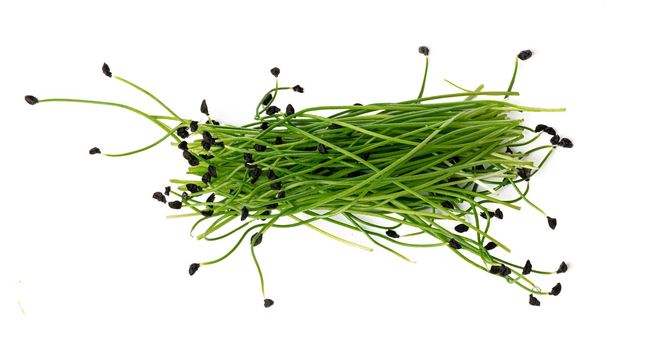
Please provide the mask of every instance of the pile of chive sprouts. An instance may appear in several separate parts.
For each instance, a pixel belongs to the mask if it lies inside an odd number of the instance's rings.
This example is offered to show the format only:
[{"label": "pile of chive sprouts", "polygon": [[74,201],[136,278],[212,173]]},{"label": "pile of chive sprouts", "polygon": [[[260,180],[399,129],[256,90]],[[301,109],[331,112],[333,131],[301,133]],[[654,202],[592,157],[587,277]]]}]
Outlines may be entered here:
[{"label": "pile of chive sprouts", "polygon": [[[355,231],[374,245],[408,261],[395,247],[446,247],[469,264],[529,291],[529,304],[537,306],[541,303],[534,295],[559,295],[562,286],[559,282],[548,292],[542,290],[529,278],[529,274],[550,274],[566,272],[567,266],[563,261],[556,271],[534,270],[529,259],[522,265],[501,259],[491,252],[495,247],[510,252],[508,247],[489,234],[492,221],[503,219],[502,207],[514,209],[523,201],[545,216],[550,229],[555,229],[557,222],[527,198],[530,181],[557,147],[570,148],[574,145],[568,138],[561,138],[552,127],[540,124],[533,128],[522,125],[523,120],[509,117],[514,112],[556,112],[564,110],[521,106],[508,102],[507,97],[519,95],[512,90],[519,62],[531,58],[532,52],[526,49],[517,56],[511,81],[506,91],[483,91],[483,85],[472,91],[445,80],[462,91],[445,95],[423,96],[429,63],[429,49],[422,45],[418,51],[426,57],[424,75],[417,98],[397,102],[309,107],[297,111],[290,103],[282,109],[274,105],[280,91],[305,92],[300,85],[285,87],[278,84],[279,68],[269,70],[276,79],[276,85],[261,97],[255,111],[255,122],[242,126],[223,125],[210,117],[205,99],[199,109],[207,117],[205,122],[181,118],[150,92],[117,75],[113,77],[149,96],[167,111],[169,115],[153,115],[123,104],[101,101],[56,98],[39,100],[31,95],[24,97],[29,104],[52,102],[75,102],[115,106],[141,115],[162,129],[166,134],[147,146],[125,153],[104,155],[112,157],[126,156],[145,151],[171,138],[189,165],[188,173],[196,179],[171,180],[176,187],[153,193],[153,198],[175,209],[190,209],[192,213],[177,216],[197,216],[192,232],[205,221],[209,226],[196,238],[214,241],[237,235],[237,242],[228,252],[216,259],[189,265],[191,276],[202,266],[215,264],[227,258],[248,238],[251,254],[258,271],[265,308],[274,304],[273,300],[266,298],[262,273],[255,251],[270,228],[305,226],[339,242],[368,251],[372,248],[337,236],[316,226],[322,221]],[[504,200],[499,191],[507,187],[517,194]],[[415,243],[413,236],[428,237],[433,243]],[[545,154],[537,163],[528,159],[536,152]],[[396,231],[401,225],[415,232],[399,235]],[[102,68],[104,75],[112,77],[110,67],[105,63]],[[99,154],[101,149],[94,147],[88,153]],[[546,134],[550,143],[540,142]]]}]

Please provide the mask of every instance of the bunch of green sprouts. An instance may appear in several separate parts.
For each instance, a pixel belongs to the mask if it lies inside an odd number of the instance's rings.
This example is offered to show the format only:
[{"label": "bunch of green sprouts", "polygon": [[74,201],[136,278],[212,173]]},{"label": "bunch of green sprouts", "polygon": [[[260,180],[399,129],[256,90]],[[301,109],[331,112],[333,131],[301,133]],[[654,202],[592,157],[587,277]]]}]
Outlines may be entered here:
[{"label": "bunch of green sprouts", "polygon": [[[227,258],[247,239],[258,272],[265,307],[272,306],[273,300],[266,298],[262,272],[255,251],[270,228],[304,226],[344,244],[367,251],[378,247],[410,262],[396,247],[445,247],[471,265],[528,291],[531,305],[541,305],[534,295],[559,295],[561,283],[546,293],[528,277],[531,273],[544,275],[564,272],[568,269],[563,261],[556,271],[535,270],[528,259],[523,265],[499,258],[491,251],[496,248],[509,252],[510,248],[490,235],[491,221],[503,219],[502,207],[518,210],[520,201],[526,203],[545,216],[550,228],[556,228],[556,221],[527,198],[530,182],[558,146],[570,149],[572,141],[560,137],[552,127],[540,124],[534,128],[524,127],[522,119],[510,118],[514,112],[555,112],[564,110],[528,107],[509,103],[507,97],[519,95],[512,90],[519,62],[531,57],[531,51],[523,51],[518,55],[510,84],[506,91],[483,91],[483,84],[474,90],[467,90],[447,81],[461,91],[453,94],[425,96],[424,91],[429,64],[429,49],[423,46],[418,51],[426,57],[422,83],[417,97],[406,101],[310,107],[299,110],[288,104],[283,110],[274,104],[280,92],[303,93],[302,86],[279,86],[279,68],[270,69],[276,80],[275,86],[262,96],[255,110],[255,122],[243,126],[223,125],[210,117],[206,100],[202,101],[200,111],[207,116],[205,122],[180,117],[150,92],[117,75],[112,77],[143,92],[165,109],[169,115],[154,115],[120,103],[75,99],[26,97],[27,103],[64,102],[90,103],[118,107],[139,114],[165,131],[164,136],[149,145],[129,152],[104,155],[112,157],[126,156],[145,151],[169,139],[180,149],[189,166],[190,179],[172,180],[174,186],[153,194],[153,198],[175,209],[188,209],[192,211],[175,217],[198,216],[191,233],[204,223],[209,224],[196,238],[213,241],[236,236],[236,242],[230,250],[216,259],[192,264],[189,269],[191,276],[202,266],[215,264]],[[323,221],[358,233],[370,243],[365,245],[342,238],[317,226]],[[498,192],[507,187],[517,194],[505,199]],[[110,67],[104,63],[103,73],[112,78]],[[537,163],[528,158],[535,154],[544,154]],[[415,236],[428,237],[432,242],[417,242]],[[540,143],[543,134],[551,136],[548,143]],[[399,227],[411,229],[401,235],[396,231]],[[102,153],[96,146],[89,153]]]}]

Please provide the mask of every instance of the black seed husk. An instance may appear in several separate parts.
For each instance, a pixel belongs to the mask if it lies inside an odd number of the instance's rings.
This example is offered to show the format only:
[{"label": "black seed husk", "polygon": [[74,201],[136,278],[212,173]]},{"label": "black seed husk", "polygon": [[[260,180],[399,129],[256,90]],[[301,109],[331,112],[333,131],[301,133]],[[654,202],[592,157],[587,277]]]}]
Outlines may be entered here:
[{"label": "black seed husk", "polygon": [[568,267],[566,263],[562,261],[562,262],[559,267],[556,273],[565,273],[568,269]]},{"label": "black seed husk", "polygon": [[289,103],[286,107],[286,115],[289,116],[295,113],[295,111],[294,107],[290,104]]},{"label": "black seed husk", "polygon": [[200,163],[198,159],[193,156],[194,157],[188,160],[189,164],[189,165],[194,166],[200,165],[198,164]]},{"label": "black seed husk", "polygon": [[304,91],[304,90],[300,85],[296,85],[292,87],[293,91],[300,93],[303,93]]},{"label": "black seed husk", "polygon": [[494,212],[487,211],[485,210],[480,212],[480,216],[485,219],[490,218],[494,218],[495,214]]},{"label": "black seed husk", "polygon": [[262,170],[260,168],[256,167],[250,170],[250,174],[251,178],[252,178],[256,179],[260,177]]},{"label": "black seed husk", "polygon": [[152,197],[154,199],[158,200],[159,202],[166,203],[166,199],[162,192],[155,192]]},{"label": "black seed husk", "polygon": [[530,261],[531,260],[527,260],[523,268],[522,273],[523,275],[527,275],[531,273],[532,271],[532,265]]},{"label": "black seed husk", "polygon": [[548,216],[547,219],[549,227],[554,230],[556,228],[557,224],[557,219]]},{"label": "black seed husk", "polygon": [[503,219],[503,215],[504,216],[502,211],[498,208],[494,211],[494,216],[499,219]]},{"label": "black seed husk", "polygon": [[264,299],[264,307],[267,308],[272,307],[270,306],[274,305],[274,301],[271,299]]},{"label": "black seed husk", "polygon": [[213,215],[213,210],[203,210],[205,211],[201,211],[201,214],[206,217],[209,217]]},{"label": "black seed husk", "polygon": [[341,128],[341,126],[337,124],[333,123],[329,125],[328,128],[329,129],[337,129]]},{"label": "black seed husk", "polygon": [[216,168],[212,165],[209,165],[207,169],[207,171],[211,177],[215,177],[217,176],[217,172]]},{"label": "black seed husk", "polygon": [[530,294],[529,303],[530,305],[535,306],[539,306],[541,305],[539,300],[532,295],[534,294]]},{"label": "black seed husk", "polygon": [[98,147],[94,147],[90,149],[89,152],[90,155],[99,154],[101,153],[100,149]]},{"label": "black seed husk", "polygon": [[556,135],[556,131],[555,129],[551,127],[548,127],[544,129],[544,132],[548,134],[553,136]]},{"label": "black seed husk", "polygon": [[271,184],[271,189],[274,190],[281,190],[282,186],[280,182],[276,182]]},{"label": "black seed husk", "polygon": [[500,266],[499,275],[504,277],[507,276],[512,272],[511,269],[504,265],[502,265]]},{"label": "black seed husk", "polygon": [[272,105],[266,109],[266,114],[269,115],[273,115],[279,112],[280,112],[280,108]]},{"label": "black seed husk", "polygon": [[277,203],[273,203],[266,205],[266,208],[271,209],[275,209],[279,206],[278,205]]},{"label": "black seed husk", "polygon": [[173,209],[180,209],[182,207],[182,203],[179,201],[173,201],[168,203],[168,206]]},{"label": "black seed husk", "polygon": [[[206,101],[204,98],[201,103],[200,110],[200,112],[208,116],[209,116],[208,106]],[[193,131],[195,131],[194,129]]]},{"label": "black seed husk", "polygon": [[531,50],[524,50],[520,52],[517,57],[521,60],[523,60],[523,61],[528,59],[533,56],[531,55],[533,54]]},{"label": "black seed husk", "polygon": [[542,124],[538,124],[533,131],[537,133],[545,130],[548,128],[546,125]]},{"label": "black seed husk", "polygon": [[559,295],[561,291],[562,287],[560,283],[557,283],[551,290],[549,294],[555,296]]},{"label": "black seed husk", "polygon": [[491,265],[489,272],[496,275],[497,274],[499,274],[501,270],[501,266],[497,265],[493,265],[492,267]]},{"label": "black seed husk", "polygon": [[195,184],[189,183],[190,184],[186,184],[186,186],[187,190],[193,193],[196,193],[201,191],[202,189],[201,187]]},{"label": "black seed husk", "polygon": [[243,154],[244,160],[247,163],[253,163],[253,159],[252,154],[249,153],[245,153]]},{"label": "black seed husk", "polygon": [[189,135],[187,127],[179,127],[177,130],[177,134],[180,138],[184,139],[188,137],[189,137]]},{"label": "black seed husk", "polygon": [[214,202],[215,198],[215,193],[212,193],[207,197],[206,202],[210,203],[213,202]]},{"label": "black seed husk", "polygon": [[262,102],[262,105],[267,106],[271,101],[273,97],[269,92],[264,98]]},{"label": "black seed husk", "polygon": [[272,171],[271,169],[267,171],[267,178],[270,180],[274,180],[278,178],[276,174],[275,174],[273,170]]},{"label": "black seed husk", "polygon": [[265,130],[269,127],[269,123],[267,122],[262,122],[259,127],[261,130]]},{"label": "black seed husk", "polygon": [[198,270],[200,266],[200,264],[198,263],[194,263],[190,265],[189,270],[189,275],[191,276],[195,274]]},{"label": "black seed husk", "polygon": [[420,46],[418,50],[419,53],[424,55],[427,56],[429,55],[429,48],[425,46]]},{"label": "black seed husk", "polygon": [[217,120],[213,120],[212,118],[211,123],[214,125],[220,125],[220,124]]},{"label": "black seed husk", "polygon": [[317,149],[319,153],[324,154],[328,153],[326,146],[322,144],[318,144]]},{"label": "black seed husk", "polygon": [[283,144],[283,140],[281,136],[277,136],[274,142],[275,145],[279,145]]},{"label": "black seed husk", "polygon": [[259,233],[255,233],[251,238],[251,242],[255,248],[257,246],[262,243],[263,234]]},{"label": "black seed husk", "polygon": [[166,186],[165,189],[164,193],[167,197],[170,194],[171,190],[171,186]]},{"label": "black seed husk", "polygon": [[280,199],[285,198],[285,192],[283,191],[281,191],[277,193],[276,198]]},{"label": "black seed husk", "polygon": [[565,148],[572,148],[573,146],[573,144],[571,140],[567,138],[563,138],[559,141],[558,145]]},{"label": "black seed husk", "polygon": [[257,152],[263,152],[265,151],[267,147],[264,145],[256,144],[255,143],[254,148]]},{"label": "black seed husk", "polygon": [[25,100],[28,104],[33,105],[34,105],[40,101],[34,96],[30,95],[26,95],[25,98]]},{"label": "black seed husk", "polygon": [[277,67],[275,67],[271,69],[270,72],[274,77],[278,77],[280,73],[280,69]]},{"label": "black seed husk", "polygon": [[211,149],[212,145],[208,140],[203,140],[205,139],[201,140],[201,145],[204,150],[209,151]]},{"label": "black seed husk", "polygon": [[197,131],[199,126],[198,122],[193,120],[193,121],[190,122],[190,128],[191,132],[195,132]]},{"label": "black seed husk", "polygon": [[401,237],[399,235],[396,231],[390,229],[385,232],[388,237],[396,239]]},{"label": "black seed husk", "polygon": [[188,199],[189,199],[188,193],[185,191],[183,191],[181,197],[183,201],[186,201]]},{"label": "black seed husk", "polygon": [[214,158],[214,156],[210,154],[199,154],[199,156],[206,160],[208,160]]},{"label": "black seed husk", "polygon": [[517,173],[519,177],[527,181],[529,181],[529,179],[531,175],[531,169],[525,168],[521,168],[517,170]]},{"label": "black seed husk", "polygon": [[489,242],[483,247],[488,251],[489,251],[497,247],[497,244],[493,242]]},{"label": "black seed husk", "polygon": [[459,233],[463,233],[469,230],[469,227],[467,225],[463,224],[459,224],[453,229]]},{"label": "black seed husk", "polygon": [[103,63],[102,70],[103,73],[108,77],[112,77],[112,74],[110,68],[107,63]]},{"label": "black seed husk", "polygon": [[555,135],[550,138],[550,143],[553,145],[558,145],[560,140],[560,136],[559,135]]},{"label": "black seed husk", "polygon": [[368,152],[366,152],[362,154],[361,157],[363,160],[368,161],[370,157],[370,153]]},{"label": "black seed husk", "polygon": [[211,174],[207,172],[203,174],[201,179],[203,183],[208,184],[211,180]]},{"label": "black seed husk", "polygon": [[508,146],[505,151],[505,152],[509,154],[513,154],[512,148],[511,150]]},{"label": "black seed husk", "polygon": [[245,164],[244,162],[244,166],[249,169],[252,169],[257,168],[257,165],[250,163],[246,162]]},{"label": "black seed husk", "polygon": [[454,209],[454,206],[452,202],[446,200],[441,202],[441,206],[448,209]]},{"label": "black seed husk", "polygon": [[244,206],[241,210],[241,216],[240,214],[241,221],[243,221],[248,217],[249,213],[248,209]]},{"label": "black seed husk", "polygon": [[184,151],[188,150],[188,145],[187,141],[181,141],[178,146],[178,148]]},{"label": "black seed husk", "polygon": [[462,247],[460,243],[456,240],[453,238],[451,239],[450,239],[448,243],[449,247],[453,248],[454,249],[461,249]]}]

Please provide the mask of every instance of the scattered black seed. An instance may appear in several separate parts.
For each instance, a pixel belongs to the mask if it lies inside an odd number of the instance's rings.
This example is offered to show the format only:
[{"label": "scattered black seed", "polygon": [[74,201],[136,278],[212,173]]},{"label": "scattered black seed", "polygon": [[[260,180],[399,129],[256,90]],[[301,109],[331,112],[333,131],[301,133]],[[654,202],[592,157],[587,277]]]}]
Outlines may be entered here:
[{"label": "scattered black seed", "polygon": [[296,92],[303,93],[304,91],[303,87],[299,86],[301,85],[296,85],[291,89]]},{"label": "scattered black seed", "polygon": [[[263,216],[267,216],[271,215],[271,211],[270,210],[266,210],[264,211],[259,215]],[[260,219],[263,220],[263,221],[267,219],[265,218]]]},{"label": "scattered black seed", "polygon": [[454,157],[449,159],[449,162],[454,164],[459,162],[461,161],[461,157],[460,156],[456,156]]},{"label": "scattered black seed", "polygon": [[395,231],[390,229],[385,232],[388,237],[396,239],[400,238],[400,235]]},{"label": "scattered black seed", "polygon": [[273,203],[266,205],[266,208],[271,209],[275,209],[279,206],[278,205],[277,203]]},{"label": "scattered black seed", "polygon": [[262,102],[262,105],[267,106],[271,101],[273,97],[269,92],[264,98]]},{"label": "scattered black seed", "polygon": [[294,107],[290,104],[289,103],[286,107],[286,115],[289,116],[295,113],[295,111]]},{"label": "scattered black seed", "polygon": [[531,273],[532,271],[532,265],[530,261],[531,260],[527,260],[523,268],[522,273],[523,275],[527,275]]},{"label": "scattered black seed", "polygon": [[533,54],[531,50],[524,50],[520,52],[517,57],[521,60],[523,60],[523,61],[528,59],[533,56],[531,55]]},{"label": "scattered black seed", "polygon": [[274,190],[281,190],[282,186],[280,182],[276,182],[271,184],[271,189]]},{"label": "scattered black seed", "polygon": [[274,301],[271,299],[264,299],[264,307],[267,308],[272,307],[270,306],[274,305]]},{"label": "scattered black seed", "polygon": [[182,154],[183,156],[186,160],[190,160],[191,159],[196,157],[192,154],[192,153],[187,150],[184,150]]},{"label": "scattered black seed", "polygon": [[493,265],[492,267],[491,265],[489,272],[496,275],[497,274],[499,274],[501,270],[501,266],[497,265]]},{"label": "scattered black seed", "polygon": [[454,209],[454,206],[452,202],[446,200],[441,202],[441,206],[448,209]]},{"label": "scattered black seed", "polygon": [[186,127],[179,127],[177,130],[177,134],[180,138],[184,139],[188,137],[189,137],[188,128]]},{"label": "scattered black seed", "polygon": [[529,181],[529,179],[531,175],[531,169],[525,168],[522,168],[518,169],[517,173],[519,177],[527,181]]},{"label": "scattered black seed", "polygon": [[262,122],[260,126],[258,127],[262,130],[264,130],[268,129],[269,125],[269,123],[267,122]]},{"label": "scattered black seed", "polygon": [[244,153],[243,155],[244,159],[245,162],[249,163],[253,163],[253,159],[252,154],[248,153]]},{"label": "scattered black seed", "polygon": [[454,249],[461,249],[462,247],[460,243],[456,240],[453,237],[448,243],[449,247],[453,248]]},{"label": "scattered black seed", "polygon": [[206,160],[208,160],[214,158],[214,155],[208,154],[199,154],[199,156]]},{"label": "scattered black seed", "polygon": [[565,273],[568,269],[568,267],[566,263],[562,261],[562,262],[559,267],[556,273]]},{"label": "scattered black seed", "polygon": [[276,174],[275,174],[273,170],[272,171],[271,169],[267,171],[267,178],[270,180],[274,180],[278,178]]},{"label": "scattered black seed", "polygon": [[268,107],[266,111],[266,114],[269,115],[273,115],[279,112],[280,112],[280,108],[272,105],[273,106]]},{"label": "scattered black seed", "polygon": [[547,219],[549,227],[554,230],[556,228],[557,224],[557,220],[558,219],[547,216]]},{"label": "scattered black seed", "polygon": [[209,151],[212,146],[212,144],[207,140],[203,140],[205,139],[201,140],[201,145],[204,150]]},{"label": "scattered black seed", "polygon": [[503,219],[503,215],[504,216],[502,211],[498,208],[494,211],[494,216],[499,219]]},{"label": "scattered black seed", "polygon": [[240,215],[241,221],[243,221],[248,217],[249,213],[248,209],[244,206],[241,210],[241,217]]},{"label": "scattered black seed", "polygon": [[328,128],[329,129],[337,129],[341,128],[341,126],[337,124],[333,123],[329,125]]},{"label": "scattered black seed", "polygon": [[548,127],[544,129],[544,132],[550,135],[556,135],[556,131],[555,129],[551,127]]},{"label": "scattered black seed", "polygon": [[512,272],[511,269],[504,265],[502,265],[500,266],[499,275],[504,277],[507,276]]},{"label": "scattered black seed", "polygon": [[210,210],[207,210],[201,211],[201,214],[206,217],[208,217],[212,216],[214,212],[213,211],[213,210],[208,209]]},{"label": "scattered black seed", "polygon": [[195,184],[189,183],[190,184],[186,184],[186,189],[192,193],[196,193],[201,191],[202,189],[201,187]]},{"label": "scattered black seed", "polygon": [[207,196],[206,202],[210,203],[214,202],[215,198],[215,193],[211,193],[209,196],[208,198]]},{"label": "scattered black seed", "polygon": [[198,126],[199,126],[198,122],[193,120],[193,121],[190,122],[190,128],[191,132],[196,132],[198,130]]},{"label": "scattered black seed", "polygon": [[101,153],[100,149],[98,147],[94,147],[90,149],[89,152],[90,155],[99,154]]},{"label": "scattered black seed", "polygon": [[555,296],[559,295],[561,291],[562,287],[560,283],[557,283],[551,290],[549,294]]},{"label": "scattered black seed", "polygon": [[355,103],[352,105],[357,106],[363,106],[363,104],[359,103]]},{"label": "scattered black seed", "polygon": [[211,179],[211,174],[208,172],[203,174],[201,179],[203,183],[207,184],[210,183]]},{"label": "scattered black seed", "polygon": [[533,131],[537,133],[545,130],[548,128],[546,125],[542,124],[538,124]]},{"label": "scattered black seed", "polygon": [[254,247],[258,246],[262,242],[263,234],[259,233],[255,233],[251,238],[251,242]]},{"label": "scattered black seed", "polygon": [[250,174],[251,178],[255,179],[256,180],[260,177],[262,170],[258,167],[256,167],[250,170]]},{"label": "scattered black seed", "polygon": [[108,77],[112,77],[112,74],[110,68],[107,63],[103,63],[102,70],[103,73]]},{"label": "scattered black seed", "polygon": [[198,270],[200,266],[200,264],[198,263],[194,263],[190,265],[189,270],[189,275],[191,276],[195,274]]},{"label": "scattered black seed", "polygon": [[200,165],[199,164],[199,160],[193,156],[194,157],[188,160],[189,164],[189,165],[194,166]]},{"label": "scattered black seed", "polygon": [[558,145],[565,148],[572,148],[573,146],[573,144],[571,140],[567,138],[563,138],[559,141]]},{"label": "scattered black seed", "polygon": [[184,193],[183,191],[181,197],[183,202],[184,201],[185,201],[189,199],[188,193],[184,191]]},{"label": "scattered black seed", "polygon": [[480,164],[476,166],[475,165],[474,169],[480,171],[484,171],[485,169],[484,165]]},{"label": "scattered black seed", "polygon": [[489,242],[483,247],[488,251],[489,251],[497,247],[497,244],[493,242]]},{"label": "scattered black seed", "polygon": [[505,152],[509,154],[513,154],[512,148],[511,150],[509,147],[507,147]]},{"label": "scattered black seed", "polygon": [[317,149],[319,153],[324,154],[328,153],[326,146],[322,144],[318,144]]},{"label": "scattered black seed", "polygon": [[559,135],[555,135],[550,138],[550,143],[553,145],[558,145],[558,144],[560,140],[560,136]]},{"label": "scattered black seed", "polygon": [[490,220],[492,218],[494,218],[495,214],[496,213],[488,211],[484,210],[486,211],[481,211],[480,216],[485,219],[488,219],[489,216]]},{"label": "scattered black seed", "polygon": [[212,118],[211,122],[213,125],[217,125],[217,126],[221,124],[216,120],[213,120]]},{"label": "scattered black seed", "polygon": [[[209,116],[208,106],[206,101],[204,98],[201,103],[200,109],[201,113],[205,114],[205,115]],[[195,131],[194,129],[193,131]]]},{"label": "scattered black seed", "polygon": [[539,300],[532,295],[534,294],[530,294],[529,303],[530,305],[535,306],[540,306],[541,304]]},{"label": "scattered black seed", "polygon": [[264,145],[256,144],[255,143],[254,148],[257,152],[263,152],[265,151],[267,147]]},{"label": "scattered black seed", "polygon": [[40,101],[35,97],[31,95],[26,95],[25,98],[25,100],[28,104],[33,105],[34,105]]},{"label": "scattered black seed", "polygon": [[154,199],[158,200],[159,202],[166,203],[166,199],[162,192],[155,192],[152,197]]},{"label": "scattered black seed", "polygon": [[204,141],[205,140],[213,144],[215,142],[215,138],[213,137],[209,131],[205,131],[202,133],[202,137]]},{"label": "scattered black seed", "polygon": [[425,46],[420,46],[418,50],[419,53],[424,55],[427,56],[429,55],[429,48]]},{"label": "scattered black seed", "polygon": [[245,167],[249,169],[252,169],[257,168],[257,165],[250,163],[246,162],[245,164],[244,162]]},{"label": "scattered black seed", "polygon": [[279,145],[283,144],[283,140],[281,136],[277,136],[274,142],[275,145]]},{"label": "scattered black seed", "polygon": [[276,198],[280,199],[285,198],[285,192],[283,191],[281,191],[277,193]]},{"label": "scattered black seed", "polygon": [[173,209],[180,209],[182,207],[182,203],[179,201],[173,201],[168,203],[169,207]]},{"label": "scattered black seed", "polygon": [[278,77],[280,73],[280,69],[277,67],[275,67],[270,70],[270,71],[273,76]]},{"label": "scattered black seed", "polygon": [[165,189],[164,193],[167,197],[170,194],[171,190],[171,186],[166,186]]},{"label": "scattered black seed", "polygon": [[178,146],[178,148],[184,151],[188,150],[188,145],[187,141],[181,141]]},{"label": "scattered black seed", "polygon": [[453,229],[459,233],[463,233],[469,230],[469,227],[465,224],[459,224]]},{"label": "scattered black seed", "polygon": [[212,165],[209,165],[207,171],[211,177],[217,177],[217,172],[216,168]]}]

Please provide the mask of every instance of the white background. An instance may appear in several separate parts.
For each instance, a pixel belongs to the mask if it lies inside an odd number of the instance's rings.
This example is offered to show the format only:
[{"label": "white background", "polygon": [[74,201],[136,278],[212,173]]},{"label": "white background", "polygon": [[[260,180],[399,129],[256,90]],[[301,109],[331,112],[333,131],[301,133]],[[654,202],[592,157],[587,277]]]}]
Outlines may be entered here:
[{"label": "white background", "polygon": [[[536,1],[332,2],[168,2],[17,1],[0,5],[0,69],[2,218],[0,224],[0,349],[135,349],[139,348],[238,349],[374,348],[431,349],[441,348],[560,349],[577,346],[665,348],[666,280],[664,250],[668,245],[664,224],[666,101],[665,11],[652,1],[562,1],[551,4]],[[519,212],[506,211],[506,219],[492,227],[494,235],[511,247],[515,262],[531,257],[535,267],[554,269],[562,259],[570,263],[569,273],[540,279],[547,289],[560,280],[565,288],[559,297],[543,297],[541,308],[528,306],[526,292],[470,267],[446,249],[401,249],[418,263],[409,264],[379,249],[369,253],[347,247],[308,230],[272,230],[257,251],[266,277],[267,293],[277,304],[265,310],[247,244],[222,264],[204,267],[192,278],[186,273],[189,263],[218,257],[232,242],[199,242],[187,235],[192,219],[164,219],[171,211],[149,198],[172,178],[182,177],[186,163],[168,143],[133,157],[114,159],[86,154],[93,145],[111,153],[134,149],[158,138],[159,129],[126,111],[103,107],[61,104],[27,105],[22,96],[93,98],[125,102],[156,113],[161,109],[136,91],[102,75],[100,65],[109,62],[113,72],[145,86],[183,116],[198,118],[201,98],[207,98],[213,117],[235,125],[250,121],[254,105],[273,82],[268,68],[281,67],[281,83],[306,87],[305,95],[287,94],[281,102],[302,106],[408,99],[417,94],[424,64],[416,47],[427,44],[432,50],[428,94],[452,91],[441,79],[447,78],[471,89],[483,82],[491,90],[506,88],[516,53],[531,48],[535,56],[522,64],[515,87],[522,95],[513,100],[527,105],[569,108],[565,114],[525,114],[527,124],[548,123],[575,142],[573,150],[560,149],[533,182],[532,197],[560,222],[556,231],[549,230],[542,217],[526,206]],[[340,232],[345,237],[364,243],[355,234]]]}]

